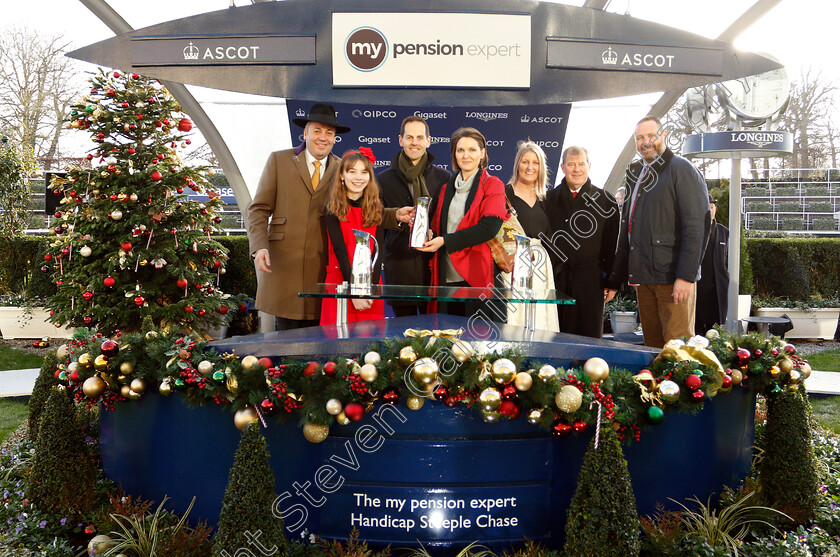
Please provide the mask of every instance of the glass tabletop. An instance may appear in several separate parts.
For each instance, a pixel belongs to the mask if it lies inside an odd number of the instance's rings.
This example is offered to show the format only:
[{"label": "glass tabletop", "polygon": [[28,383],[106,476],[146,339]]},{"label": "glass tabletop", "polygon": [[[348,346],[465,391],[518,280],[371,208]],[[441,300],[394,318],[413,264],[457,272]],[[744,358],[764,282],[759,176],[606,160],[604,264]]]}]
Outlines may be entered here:
[{"label": "glass tabletop", "polygon": [[493,299],[513,303],[541,303],[571,305],[575,304],[575,300],[556,290],[534,290],[531,296],[520,290],[505,288],[431,286],[375,285],[365,288],[348,286],[344,292],[340,284],[319,284],[314,287],[298,294],[299,297],[344,299],[355,298],[365,298],[408,301],[425,301],[436,300],[442,302],[457,302],[467,300],[476,300]]}]

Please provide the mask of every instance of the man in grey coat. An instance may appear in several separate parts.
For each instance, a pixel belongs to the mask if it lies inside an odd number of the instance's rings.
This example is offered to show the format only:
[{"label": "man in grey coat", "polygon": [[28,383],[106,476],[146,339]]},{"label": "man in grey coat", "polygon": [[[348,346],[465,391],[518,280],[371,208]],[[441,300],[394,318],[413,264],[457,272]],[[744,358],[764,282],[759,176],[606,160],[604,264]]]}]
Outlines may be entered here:
[{"label": "man in grey coat", "polygon": [[703,177],[689,161],[676,155],[666,147],[667,132],[657,117],[647,116],[637,123],[635,134],[636,147],[641,158],[627,168],[627,183],[631,193],[622,208],[622,220],[616,258],[611,279],[615,282],[627,282],[636,288],[640,319],[646,345],[661,348],[670,339],[694,336],[696,284],[711,222],[707,189]]}]

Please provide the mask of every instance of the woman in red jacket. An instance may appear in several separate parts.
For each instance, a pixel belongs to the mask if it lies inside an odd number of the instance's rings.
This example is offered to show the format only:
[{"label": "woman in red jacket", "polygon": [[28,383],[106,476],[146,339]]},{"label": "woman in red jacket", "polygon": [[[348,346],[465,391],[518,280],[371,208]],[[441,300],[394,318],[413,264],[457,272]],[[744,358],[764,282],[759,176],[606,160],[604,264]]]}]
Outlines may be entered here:
[{"label": "woman in red jacket", "polygon": [[[448,183],[440,189],[431,206],[431,229],[439,234],[428,241],[420,251],[436,253],[432,263],[432,285],[485,287],[494,286],[498,272],[487,241],[495,237],[507,214],[503,184],[501,180],[490,175],[486,170],[488,163],[485,137],[475,128],[458,128],[451,137],[451,147],[453,174]],[[481,306],[477,303],[441,303],[440,312],[466,316],[471,315]],[[491,319],[493,312],[485,312]]]}]

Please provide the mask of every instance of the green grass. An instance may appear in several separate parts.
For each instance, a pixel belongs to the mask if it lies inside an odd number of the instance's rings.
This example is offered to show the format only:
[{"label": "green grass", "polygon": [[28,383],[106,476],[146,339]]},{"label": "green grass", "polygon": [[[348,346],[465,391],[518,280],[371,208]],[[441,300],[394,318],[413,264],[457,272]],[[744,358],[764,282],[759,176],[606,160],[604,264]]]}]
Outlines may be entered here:
[{"label": "green grass", "polygon": [[4,441],[7,437],[19,427],[28,418],[28,412],[27,403],[21,401],[9,399],[0,399],[0,442]]},{"label": "green grass", "polygon": [[810,401],[812,408],[814,418],[819,422],[822,427],[835,433],[840,435],[840,397],[832,396],[834,397],[818,398],[811,397]]},{"label": "green grass", "polygon": [[40,368],[43,363],[43,357],[38,355],[15,349],[0,344],[0,370],[10,370],[21,369]]},{"label": "green grass", "polygon": [[823,371],[840,371],[840,350],[827,350],[810,355],[806,358],[812,369]]}]

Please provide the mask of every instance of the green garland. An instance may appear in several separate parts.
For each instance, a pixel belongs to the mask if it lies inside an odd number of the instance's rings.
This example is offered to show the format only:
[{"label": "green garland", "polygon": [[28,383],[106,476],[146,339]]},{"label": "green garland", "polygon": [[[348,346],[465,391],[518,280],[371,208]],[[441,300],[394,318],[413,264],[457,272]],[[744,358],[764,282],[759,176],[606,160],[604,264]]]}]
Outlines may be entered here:
[{"label": "green garland", "polygon": [[367,353],[356,358],[335,357],[328,361],[311,362],[220,353],[202,338],[152,332],[119,335],[111,340],[80,328],[70,342],[59,349],[55,376],[73,392],[76,401],[111,408],[118,402],[149,396],[151,390],[167,396],[176,391],[192,404],[219,404],[234,410],[237,427],[273,414],[280,421],[297,415],[309,440],[322,441],[333,423],[345,424],[363,417],[377,403],[398,404],[402,399],[413,410],[431,398],[451,407],[461,404],[476,408],[487,422],[523,417],[560,437],[594,427],[599,418],[611,422],[621,439],[638,437],[643,426],[660,424],[668,411],[698,412],[709,397],[746,387],[771,397],[787,388],[796,389],[811,372],[807,362],[795,356],[795,348],[775,337],[765,339],[756,334],[734,336],[715,330],[687,342],[673,340],[648,368],[637,374],[625,369],[608,369],[602,359],[590,359],[582,368],[556,369],[514,350],[485,354],[478,353],[465,341],[443,335],[389,339],[372,344]]}]

